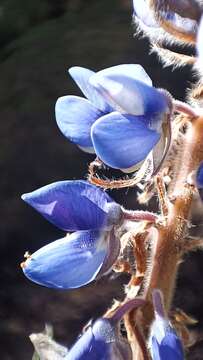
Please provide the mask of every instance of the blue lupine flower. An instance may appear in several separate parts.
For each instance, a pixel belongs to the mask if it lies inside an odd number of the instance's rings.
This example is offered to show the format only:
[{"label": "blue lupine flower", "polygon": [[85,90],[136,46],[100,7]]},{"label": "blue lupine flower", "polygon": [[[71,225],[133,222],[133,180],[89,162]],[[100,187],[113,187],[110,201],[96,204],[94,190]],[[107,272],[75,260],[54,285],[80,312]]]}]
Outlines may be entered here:
[{"label": "blue lupine flower", "polygon": [[117,337],[114,327],[108,319],[98,319],[79,339],[70,351],[66,357],[66,360],[109,360],[114,359],[127,360],[131,359],[131,355],[130,351],[129,346],[125,341],[121,342]]},{"label": "blue lupine flower", "polygon": [[[73,67],[68,70],[70,74],[81,90],[86,97],[86,99],[78,96],[64,96],[59,98],[56,103],[55,111],[57,124],[64,135],[71,141],[78,145],[83,150],[87,152],[94,153],[94,150],[91,137],[91,127],[95,121],[105,114],[111,113],[113,109],[103,97],[91,84],[89,80],[95,73],[88,69],[80,67]],[[131,77],[134,78],[141,77],[143,81],[145,81],[151,85],[151,80],[140,65],[129,64],[127,65],[123,64],[123,65],[113,67],[109,69],[116,73],[127,74],[131,73]]]},{"label": "blue lupine flower", "polygon": [[169,321],[164,312],[164,310],[161,293],[159,290],[153,290],[153,301],[154,305],[155,319],[151,329],[150,348],[151,354],[153,360],[184,360],[183,348],[181,342],[176,333],[174,329],[171,325]]},{"label": "blue lupine flower", "polygon": [[66,360],[112,360],[116,359],[123,360],[131,360],[132,356],[129,344],[119,335],[117,328],[118,323],[126,312],[131,310],[135,307],[141,306],[144,304],[144,300],[140,299],[136,299],[130,301],[119,308],[112,318],[101,318],[96,321],[78,340],[70,350],[67,356],[66,355]]},{"label": "blue lupine flower", "polygon": [[76,231],[76,232],[43,247],[30,256],[21,265],[26,276],[34,282],[49,287],[64,289],[76,288],[87,284],[97,277],[107,273],[117,259],[120,249],[120,242],[115,233],[116,227],[122,226],[124,220],[131,220],[135,221],[146,220],[152,222],[156,220],[156,215],[148,212],[126,210],[110,198],[108,194],[99,188],[85,181],[78,181],[61,181],[43,187],[30,193],[22,195],[22,199],[43,215],[49,221],[61,229],[67,231]]},{"label": "blue lupine flower", "polygon": [[87,284],[96,278],[97,275],[101,275],[105,273],[111,268],[119,253],[120,247],[120,241],[115,237],[114,230],[114,226],[122,223],[123,219],[122,209],[120,205],[116,203],[102,190],[84,181],[61,181],[43,187],[31,193],[21,196],[24,200],[42,214],[49,221],[63,230],[76,232],[43,247],[30,256],[22,265],[23,270],[26,276],[34,282],[49,287],[64,289],[76,288]]},{"label": "blue lupine flower", "polygon": [[60,181],[45,186],[30,193],[22,195],[22,199],[30,205],[49,221],[61,229],[67,231],[105,229],[109,229],[109,227],[117,223],[121,220],[122,214],[121,206],[114,201],[106,192],[95,186],[85,181],[79,180],[77,181]]},{"label": "blue lupine flower", "polygon": [[136,79],[131,77],[130,70],[124,74],[112,71],[111,68],[99,72],[91,77],[90,81],[100,93],[104,96],[111,106],[119,110],[102,117],[95,122],[91,129],[91,134],[94,147],[96,153],[101,160],[108,165],[126,172],[132,172],[150,155],[153,149],[157,149],[156,160],[159,166],[168,149],[170,142],[170,116],[172,109],[170,96],[166,92],[156,89],[147,81],[140,76]]},{"label": "blue lupine flower", "polygon": [[155,156],[159,165],[167,151],[170,141],[170,134],[166,136],[164,123],[167,123],[167,129],[171,128],[168,121],[171,110],[171,101],[168,95],[164,92],[153,88],[151,80],[144,70],[140,65],[130,64],[124,64],[102,70],[96,73],[86,69],[77,67],[71,68],[70,72],[72,76],[89,100],[81,98],[70,96],[59,98],[56,104],[56,119],[59,127],[65,136],[85,150],[95,151],[98,156],[103,162],[112,167],[127,172],[133,171],[139,167],[139,163],[145,159],[156,145],[161,142],[161,148],[159,145],[159,154]]}]

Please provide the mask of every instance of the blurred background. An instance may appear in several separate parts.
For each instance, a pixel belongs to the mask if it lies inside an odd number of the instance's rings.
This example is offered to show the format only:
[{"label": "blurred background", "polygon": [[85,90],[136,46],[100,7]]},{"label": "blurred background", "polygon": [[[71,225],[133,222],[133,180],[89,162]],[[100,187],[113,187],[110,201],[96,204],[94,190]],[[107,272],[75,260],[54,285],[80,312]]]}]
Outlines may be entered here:
[{"label": "blurred background", "polygon": [[[96,71],[113,65],[124,63],[141,63],[151,77],[155,86],[167,88],[175,98],[184,99],[186,89],[192,80],[191,69],[187,67],[183,70],[163,69],[155,55],[148,56],[149,46],[148,41],[134,36],[135,28],[132,24],[132,5],[130,0],[0,0],[0,129],[1,139],[0,162],[1,169],[0,188],[1,199],[0,248],[1,283],[0,294],[0,360],[30,360],[34,349],[28,337],[30,333],[43,331],[45,322],[53,323],[55,333],[55,338],[63,344],[70,346],[87,320],[102,313],[114,297],[123,297],[122,284],[127,281],[125,276],[105,278],[79,290],[66,292],[56,291],[38,286],[28,281],[23,275],[19,265],[26,250],[33,252],[42,246],[64,235],[20,199],[21,194],[58,180],[86,178],[87,165],[93,158],[81,151],[65,139],[56,126],[54,115],[54,106],[58,97],[68,94],[80,95],[79,90],[68,75],[67,68],[76,65],[83,66]],[[197,330],[201,336],[203,322],[203,286],[202,282],[203,262],[203,254],[198,252],[187,257],[181,266],[174,304],[199,320]],[[136,208],[136,189],[115,191],[110,194],[128,208]],[[203,358],[201,343],[193,347],[188,358],[195,360]]]}]

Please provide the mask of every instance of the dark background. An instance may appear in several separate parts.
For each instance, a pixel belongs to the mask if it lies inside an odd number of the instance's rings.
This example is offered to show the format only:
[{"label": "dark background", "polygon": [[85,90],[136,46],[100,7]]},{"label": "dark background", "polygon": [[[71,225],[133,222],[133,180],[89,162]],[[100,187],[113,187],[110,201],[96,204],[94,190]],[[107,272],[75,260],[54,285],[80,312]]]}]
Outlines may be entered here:
[{"label": "dark background", "polygon": [[[0,132],[1,136],[0,159],[1,174],[0,181],[1,204],[0,209],[1,218],[0,227],[0,277],[1,281],[0,294],[0,360],[31,360],[33,349],[28,337],[31,332],[38,332],[42,330],[46,321],[54,325],[56,339],[64,344],[69,345],[74,341],[82,326],[90,317],[100,315],[113,298],[122,296],[122,283],[127,280],[123,275],[115,280],[109,277],[77,291],[61,292],[40,287],[28,281],[23,275],[19,265],[26,250],[33,252],[47,243],[61,237],[63,233],[47,222],[38,214],[21,201],[20,195],[52,182],[60,180],[85,178],[87,173],[87,165],[93,158],[81,151],[62,136],[56,125],[54,115],[54,108],[57,97],[67,94],[79,94],[79,91],[67,73],[68,68],[75,65],[84,66],[96,71],[109,66],[124,63],[140,63],[152,78],[155,86],[167,88],[175,98],[183,99],[192,79],[191,70],[188,66],[183,70],[163,69],[155,56],[148,56],[149,48],[148,42],[132,36],[135,30],[132,24],[132,8],[130,0],[34,0],[0,0]],[[181,266],[174,306],[178,306],[199,319],[199,324],[196,328],[200,335],[203,323],[203,286],[202,281],[203,255],[199,252],[189,256]],[[136,189],[111,193],[115,199],[129,208],[136,208]],[[200,345],[193,348],[189,358],[195,360],[203,358]]]}]

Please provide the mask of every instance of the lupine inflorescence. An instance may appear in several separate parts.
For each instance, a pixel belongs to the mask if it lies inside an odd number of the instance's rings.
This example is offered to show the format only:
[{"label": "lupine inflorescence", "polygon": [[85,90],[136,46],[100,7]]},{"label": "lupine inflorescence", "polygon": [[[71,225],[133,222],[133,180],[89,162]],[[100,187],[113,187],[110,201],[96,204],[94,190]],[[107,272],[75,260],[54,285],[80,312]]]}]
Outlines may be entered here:
[{"label": "lupine inflorescence", "polygon": [[[81,287],[107,274],[111,271],[126,272],[130,275],[130,281],[125,290],[126,296],[123,301],[115,302],[103,317],[90,324],[87,330],[81,335],[64,358],[68,360],[148,360],[184,360],[184,348],[190,345],[190,336],[184,322],[174,320],[169,312],[173,295],[178,267],[184,254],[189,251],[202,247],[202,240],[190,236],[189,224],[192,201],[203,199],[203,147],[202,84],[203,38],[202,1],[183,1],[133,0],[133,18],[137,25],[138,31],[148,35],[152,45],[165,63],[177,66],[185,64],[193,65],[200,73],[200,81],[190,94],[190,102],[186,103],[175,100],[165,89],[154,88],[150,78],[140,64],[124,64],[111,67],[97,72],[77,66],[69,69],[69,73],[81,90],[84,97],[69,95],[61,97],[57,100],[55,109],[57,125],[66,137],[84,151],[95,154],[96,159],[90,166],[90,174],[95,164],[99,168],[110,167],[130,174],[130,178],[116,181],[109,179],[107,183],[96,170],[94,176],[90,176],[90,182],[83,180],[56,182],[24,195],[22,199],[36,210],[50,222],[65,232],[65,236],[43,247],[30,256],[21,264],[24,274],[35,283],[52,288],[69,289]],[[137,184],[139,188],[139,202],[146,203],[154,196],[158,195],[160,208],[158,214],[138,210],[134,211],[126,210],[112,199],[101,187],[125,187]],[[197,49],[197,57],[174,52],[167,45],[173,43],[195,44]],[[128,247],[133,251],[136,271],[132,270],[129,261],[124,252]],[[121,334],[119,324],[123,317],[126,334]]]}]

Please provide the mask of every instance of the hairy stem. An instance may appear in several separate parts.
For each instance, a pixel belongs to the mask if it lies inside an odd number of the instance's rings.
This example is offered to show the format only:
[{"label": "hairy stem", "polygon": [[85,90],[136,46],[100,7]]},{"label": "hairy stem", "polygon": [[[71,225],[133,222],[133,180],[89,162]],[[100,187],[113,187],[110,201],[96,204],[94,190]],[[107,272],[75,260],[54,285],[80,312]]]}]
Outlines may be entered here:
[{"label": "hairy stem", "polygon": [[194,187],[187,183],[187,179],[191,172],[195,170],[203,159],[203,117],[198,117],[187,130],[185,142],[177,164],[174,176],[175,181],[173,185],[173,189],[170,193],[174,203],[170,206],[166,223],[159,228],[150,270],[145,285],[144,293],[147,303],[143,309],[143,316],[142,323],[145,334],[147,334],[153,318],[153,309],[151,299],[151,293],[154,288],[160,289],[163,293],[164,305],[167,312],[169,311],[175,286],[178,268],[181,259],[183,254],[184,241],[187,234],[187,227],[190,217],[190,212],[194,191]]}]

